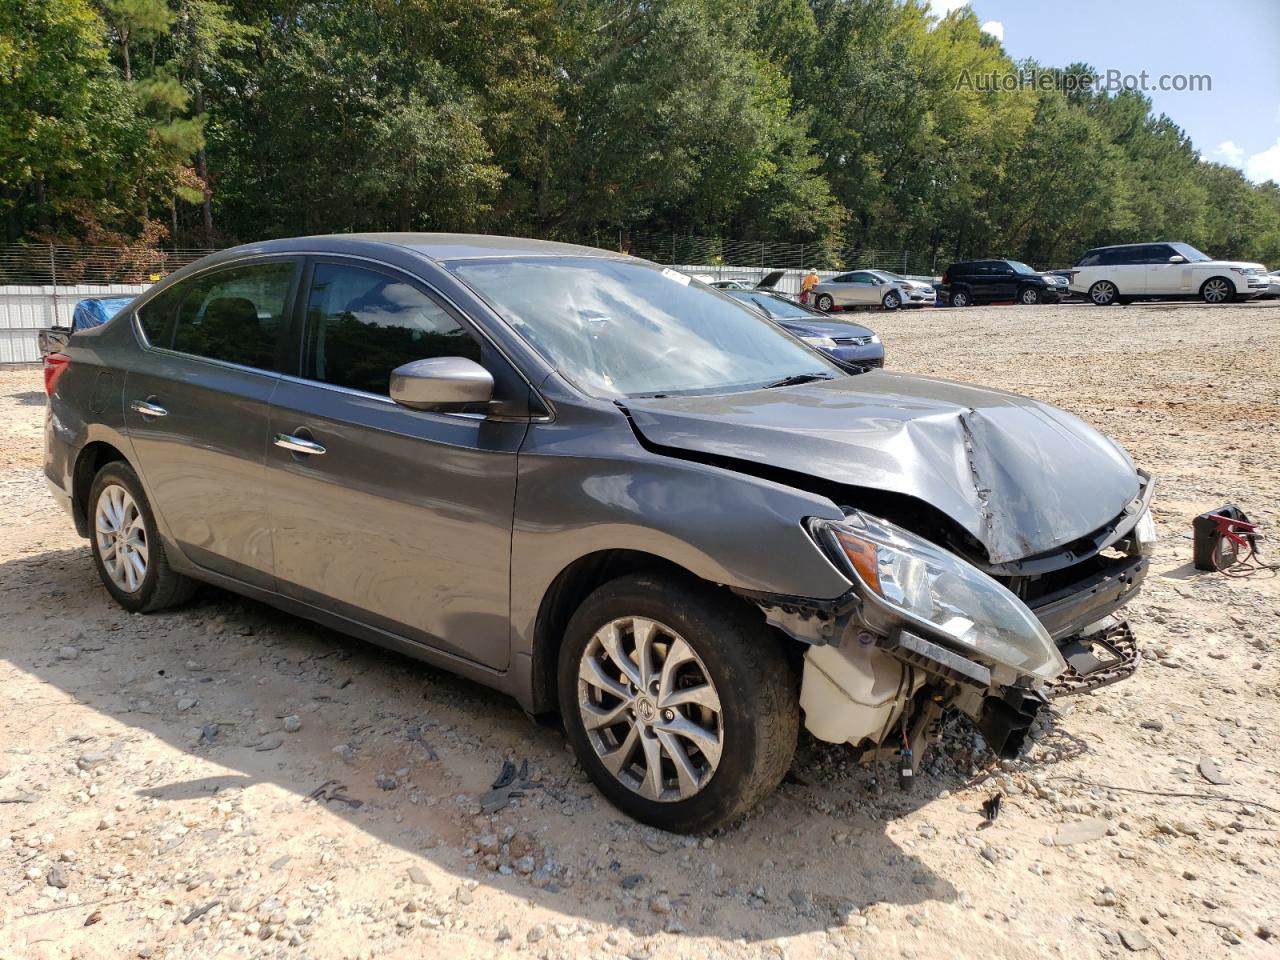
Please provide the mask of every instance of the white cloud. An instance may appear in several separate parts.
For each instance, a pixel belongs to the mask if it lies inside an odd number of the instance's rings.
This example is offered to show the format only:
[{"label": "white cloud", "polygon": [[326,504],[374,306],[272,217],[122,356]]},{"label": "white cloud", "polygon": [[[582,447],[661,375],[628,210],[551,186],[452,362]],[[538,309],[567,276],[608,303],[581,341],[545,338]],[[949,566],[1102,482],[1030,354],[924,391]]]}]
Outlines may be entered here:
[{"label": "white cloud", "polygon": [[1233,142],[1228,140],[1220,143],[1214,152],[1214,155],[1220,157],[1227,163],[1233,165],[1239,165],[1244,155],[1244,150]]},{"label": "white cloud", "polygon": [[995,20],[990,20],[981,25],[981,31],[992,36],[1002,43],[1004,40],[1004,25],[1001,21]]},{"label": "white cloud", "polygon": [[1247,177],[1257,183],[1273,180],[1280,184],[1280,137],[1270,148],[1251,155],[1245,163],[1244,168]]}]

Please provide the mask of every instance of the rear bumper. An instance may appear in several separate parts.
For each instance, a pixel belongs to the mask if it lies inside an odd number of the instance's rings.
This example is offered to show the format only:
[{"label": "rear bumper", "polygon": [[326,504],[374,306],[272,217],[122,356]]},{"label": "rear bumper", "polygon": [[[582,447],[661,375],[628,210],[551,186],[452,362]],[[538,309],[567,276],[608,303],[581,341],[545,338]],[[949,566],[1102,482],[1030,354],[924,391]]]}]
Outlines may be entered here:
[{"label": "rear bumper", "polygon": [[66,512],[70,516],[74,518],[74,514],[71,494],[66,490],[56,481],[50,477],[46,476],[46,483],[50,493],[53,498]]}]

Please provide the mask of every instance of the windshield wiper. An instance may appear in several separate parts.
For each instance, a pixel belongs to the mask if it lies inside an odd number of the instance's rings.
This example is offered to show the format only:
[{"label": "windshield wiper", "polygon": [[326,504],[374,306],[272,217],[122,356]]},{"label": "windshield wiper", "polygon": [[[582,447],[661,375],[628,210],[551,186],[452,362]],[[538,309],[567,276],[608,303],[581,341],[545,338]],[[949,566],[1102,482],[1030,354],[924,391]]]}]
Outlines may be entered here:
[{"label": "windshield wiper", "polygon": [[783,387],[817,381],[831,380],[835,378],[829,374],[821,373],[803,373],[789,376],[766,385],[766,389]]}]

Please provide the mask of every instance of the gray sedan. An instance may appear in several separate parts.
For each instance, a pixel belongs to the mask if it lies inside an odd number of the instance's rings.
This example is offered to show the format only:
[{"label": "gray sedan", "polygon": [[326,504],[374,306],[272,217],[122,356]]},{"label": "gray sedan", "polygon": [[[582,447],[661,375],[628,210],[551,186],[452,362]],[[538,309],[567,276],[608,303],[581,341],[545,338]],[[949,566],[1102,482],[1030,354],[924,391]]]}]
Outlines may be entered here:
[{"label": "gray sedan", "polygon": [[845,273],[817,284],[812,293],[814,306],[825,312],[852,307],[881,307],[887,310],[894,310],[904,307],[933,306],[936,296],[931,284],[908,279],[887,271],[875,270],[864,270]]},{"label": "gray sedan", "polygon": [[945,710],[967,715],[998,754],[1015,755],[1047,697],[1124,678],[1137,664],[1133,636],[1116,612],[1139,590],[1151,551],[1150,480],[1119,447],[1070,414],[1002,391],[878,371],[850,373],[758,312],[673,270],[607,251],[538,241],[465,235],[379,234],[277,240],[223,251],[176,272],[102,325],[72,332],[63,350],[46,356],[46,479],[84,538],[105,591],[130,613],[180,605],[204,581],[414,656],[510,694],[531,714],[558,712],[582,767],[607,799],[631,816],[669,830],[704,831],[740,815],[772,791],[789,769],[801,722],[816,736],[875,756],[891,736],[903,778],[914,775]]}]

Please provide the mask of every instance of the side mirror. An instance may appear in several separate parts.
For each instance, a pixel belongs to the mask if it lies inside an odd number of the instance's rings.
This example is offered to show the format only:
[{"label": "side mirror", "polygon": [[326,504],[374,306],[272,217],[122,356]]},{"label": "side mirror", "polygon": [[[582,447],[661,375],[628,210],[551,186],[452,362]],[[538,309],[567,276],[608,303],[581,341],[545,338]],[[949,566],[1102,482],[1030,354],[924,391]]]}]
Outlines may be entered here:
[{"label": "side mirror", "polygon": [[491,374],[476,362],[462,357],[436,357],[409,362],[393,370],[390,376],[390,395],[392,400],[408,408],[420,410],[451,410],[474,405],[485,404],[492,400],[494,382]]},{"label": "side mirror", "polygon": [[1181,255],[1177,254],[1170,256],[1168,262],[1172,264],[1178,264],[1187,262],[1185,257]]}]

